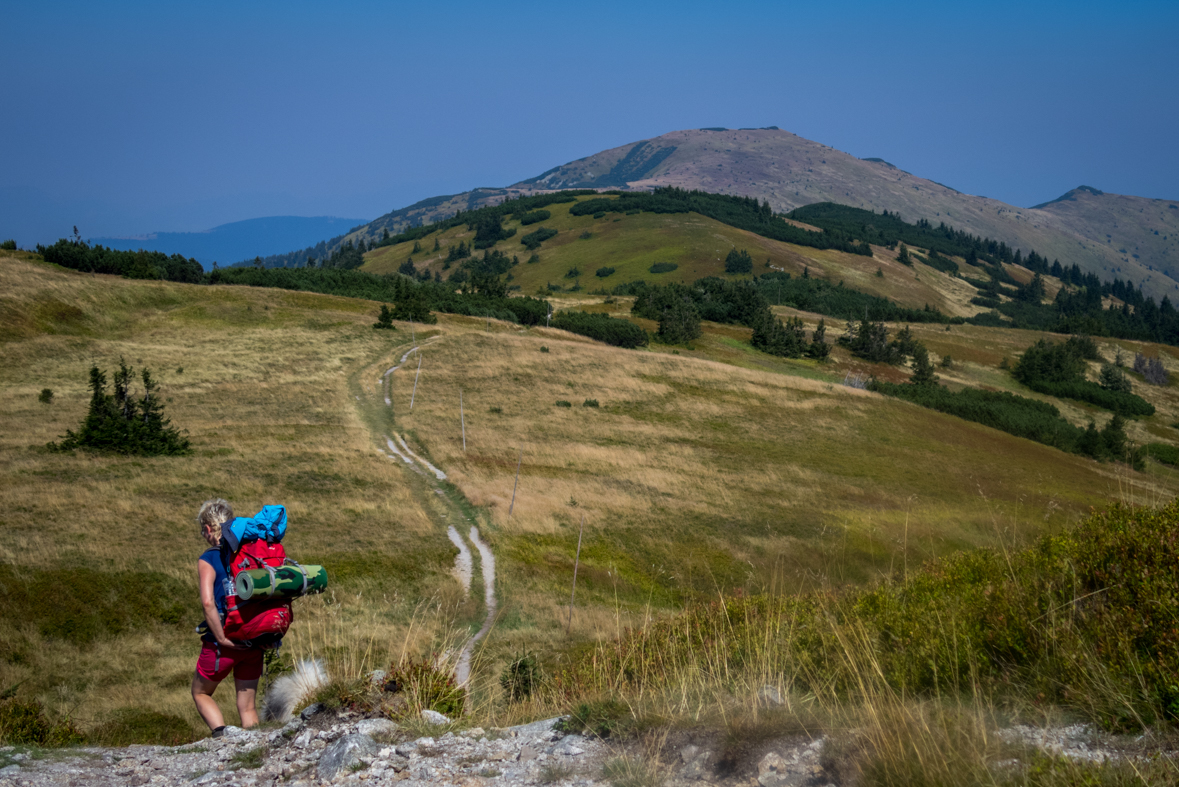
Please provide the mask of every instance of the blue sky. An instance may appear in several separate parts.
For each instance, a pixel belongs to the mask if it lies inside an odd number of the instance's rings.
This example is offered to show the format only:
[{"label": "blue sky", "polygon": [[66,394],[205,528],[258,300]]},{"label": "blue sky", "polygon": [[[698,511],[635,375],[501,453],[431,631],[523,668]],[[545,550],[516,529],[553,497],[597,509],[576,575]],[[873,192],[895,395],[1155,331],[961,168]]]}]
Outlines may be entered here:
[{"label": "blue sky", "polygon": [[486,185],[504,185],[603,149],[681,128],[775,125],[858,156],[876,156],[960,190],[1030,206],[1084,183],[1111,192],[1179,199],[1179,2],[780,3],[494,3],[438,2],[74,3],[1,1],[6,38],[0,54],[0,234],[27,246],[64,236],[75,223],[86,237],[206,229],[222,223],[269,215],[372,217],[426,197]]}]

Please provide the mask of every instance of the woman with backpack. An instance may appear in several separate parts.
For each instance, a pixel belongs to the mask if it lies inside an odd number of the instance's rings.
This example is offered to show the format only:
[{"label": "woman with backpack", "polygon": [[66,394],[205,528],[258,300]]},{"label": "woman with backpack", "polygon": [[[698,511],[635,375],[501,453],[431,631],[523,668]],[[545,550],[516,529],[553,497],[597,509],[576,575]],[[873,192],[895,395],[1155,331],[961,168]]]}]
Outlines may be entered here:
[{"label": "woman with backpack", "polygon": [[202,637],[202,648],[198,659],[191,690],[198,712],[211,729],[213,737],[221,737],[225,728],[223,716],[213,696],[218,685],[232,672],[234,676],[236,703],[242,727],[246,729],[257,724],[259,720],[255,705],[257,687],[263,670],[263,647],[240,647],[224,635],[223,624],[228,598],[234,594],[233,584],[226,569],[227,556],[221,553],[229,548],[222,539],[222,525],[233,521],[234,515],[230,504],[222,499],[210,499],[201,504],[197,517],[202,537],[211,547],[200,555],[197,563],[200,598],[208,630]]}]

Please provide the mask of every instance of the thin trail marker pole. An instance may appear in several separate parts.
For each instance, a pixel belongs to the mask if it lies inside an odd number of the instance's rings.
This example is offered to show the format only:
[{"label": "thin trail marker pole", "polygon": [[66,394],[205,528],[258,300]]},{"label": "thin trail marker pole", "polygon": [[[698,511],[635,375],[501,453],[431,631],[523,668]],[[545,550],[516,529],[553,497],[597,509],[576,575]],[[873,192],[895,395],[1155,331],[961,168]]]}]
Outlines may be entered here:
[{"label": "thin trail marker pole", "polygon": [[413,321],[411,321],[411,335],[413,343],[415,348],[417,347],[416,338],[416,334],[415,325]]},{"label": "thin trail marker pole", "polygon": [[583,512],[581,520],[581,525],[579,531],[579,537],[575,560],[575,564],[568,623],[567,626],[567,637],[571,631],[571,625],[576,586],[576,581],[579,562],[580,549],[582,541],[582,535],[584,528],[585,516]]},{"label": "thin trail marker pole", "polygon": [[416,375],[415,376],[415,381],[412,394],[411,395],[411,402],[410,409],[412,412],[415,396],[416,398],[416,390],[418,383],[418,378],[420,377],[421,361],[421,356],[419,352],[419,362]]},{"label": "thin trail marker pole", "polygon": [[509,509],[508,519],[510,519],[514,508],[514,502],[518,485],[519,476],[522,459],[522,448],[519,455],[518,464],[514,485],[512,497]]},{"label": "thin trail marker pole", "polygon": [[465,417],[463,407],[462,389],[460,389],[460,417],[462,428],[462,432],[463,450],[466,451],[465,426]]}]

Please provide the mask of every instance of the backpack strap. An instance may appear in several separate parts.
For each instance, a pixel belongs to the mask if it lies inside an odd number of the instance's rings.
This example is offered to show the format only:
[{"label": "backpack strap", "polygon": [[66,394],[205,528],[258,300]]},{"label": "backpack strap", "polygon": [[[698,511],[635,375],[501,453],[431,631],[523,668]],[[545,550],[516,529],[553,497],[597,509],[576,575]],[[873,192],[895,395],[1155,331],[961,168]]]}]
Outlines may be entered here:
[{"label": "backpack strap", "polygon": [[[298,563],[292,559],[288,558],[284,558],[284,565],[288,563],[296,567],[302,575],[303,581],[302,595],[306,595],[309,580],[308,579],[307,571]],[[271,571],[272,581],[273,584],[273,571]]]}]

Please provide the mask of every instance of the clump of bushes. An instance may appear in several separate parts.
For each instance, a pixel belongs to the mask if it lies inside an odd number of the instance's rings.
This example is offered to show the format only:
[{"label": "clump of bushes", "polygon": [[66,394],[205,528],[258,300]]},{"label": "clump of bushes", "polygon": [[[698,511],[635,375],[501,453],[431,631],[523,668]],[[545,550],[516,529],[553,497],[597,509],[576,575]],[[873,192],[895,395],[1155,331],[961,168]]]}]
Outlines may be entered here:
[{"label": "clump of bushes", "polygon": [[49,388],[43,388],[38,396],[38,401],[44,404],[51,404],[54,397],[54,392]]},{"label": "clump of bushes", "polygon": [[1125,419],[1116,413],[1100,431],[1092,421],[1086,429],[1074,426],[1061,416],[1058,409],[1049,403],[1018,396],[1007,392],[995,392],[969,388],[953,391],[936,384],[896,384],[873,380],[868,385],[870,390],[907,400],[923,406],[979,423],[1069,452],[1100,460],[1124,461],[1140,471],[1143,467],[1141,449],[1131,448],[1125,432]]},{"label": "clump of bushes", "polygon": [[[524,235],[521,239],[521,243],[527,248],[534,251],[540,247],[543,242],[548,240],[557,235],[558,231],[554,229],[544,227],[540,227],[534,232]],[[528,262],[534,262],[531,258]]]},{"label": "clump of bushes", "polygon": [[521,225],[526,226],[540,222],[549,219],[551,215],[550,211],[542,209],[525,213],[519,217]]},{"label": "clump of bushes", "polygon": [[565,278],[575,278],[580,277],[581,273],[580,269],[575,266],[568,270],[565,274]]},{"label": "clump of bushes", "polygon": [[586,408],[599,408],[599,403],[597,399],[586,398],[584,401],[582,406]]},{"label": "clump of bushes", "polygon": [[0,250],[6,250],[13,251],[17,250],[17,245],[15,240],[11,239],[0,242]]},{"label": "clump of bushes", "polygon": [[133,397],[130,390],[134,371],[120,358],[119,370],[113,376],[114,394],[106,394],[107,378],[96,365],[90,369],[91,400],[88,413],[77,433],[68,430],[60,442],[47,444],[50,451],[63,452],[79,449],[147,456],[190,454],[190,441],[173,427],[165,416],[158,385],[146,367],[142,372],[143,396],[138,398]]},{"label": "clump of bushes", "polygon": [[616,269],[612,267],[600,267],[595,273],[596,277],[604,278],[609,276],[615,273]]},{"label": "clump of bushes", "polygon": [[747,251],[743,249],[739,251],[734,248],[727,255],[725,263],[725,272],[731,274],[751,273],[753,268],[753,264],[751,256]]},{"label": "clump of bushes", "polygon": [[1083,377],[1087,367],[1085,361],[1099,359],[1095,343],[1088,337],[1074,336],[1062,343],[1054,344],[1042,339],[1027,349],[1012,371],[1016,379],[1031,389],[1040,393],[1087,402],[1127,416],[1154,415],[1155,407],[1129,390],[1130,384],[1120,369],[1109,365],[1103,380],[1104,385],[1088,381]]},{"label": "clump of bushes", "polygon": [[565,408],[571,408],[572,406],[571,402],[567,400],[558,400],[555,402],[555,406]]},{"label": "clump of bushes", "polygon": [[576,333],[612,345],[627,348],[633,348],[646,345],[649,341],[646,331],[630,321],[611,317],[607,315],[574,311],[561,311],[552,320],[552,327]]},{"label": "clump of bushes", "polygon": [[1150,443],[1143,447],[1145,454],[1155,460],[1162,463],[1174,466],[1179,466],[1179,448],[1173,445],[1162,443]]},{"label": "clump of bushes", "polygon": [[667,262],[658,262],[649,267],[649,272],[653,274],[658,274],[670,272],[676,270],[679,264]]}]

